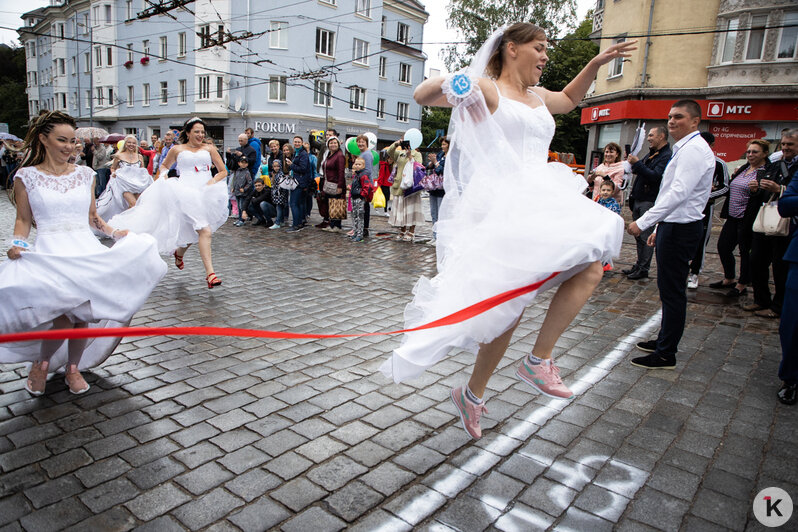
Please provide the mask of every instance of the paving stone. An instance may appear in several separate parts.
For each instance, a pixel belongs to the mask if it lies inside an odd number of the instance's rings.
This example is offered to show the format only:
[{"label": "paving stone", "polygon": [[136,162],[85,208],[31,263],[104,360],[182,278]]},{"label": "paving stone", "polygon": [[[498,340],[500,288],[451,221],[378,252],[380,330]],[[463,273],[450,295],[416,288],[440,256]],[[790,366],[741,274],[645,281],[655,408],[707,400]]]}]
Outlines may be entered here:
[{"label": "paving stone", "polygon": [[687,512],[689,504],[684,501],[656,491],[645,486],[635,498],[628,516],[633,519],[661,530],[672,531],[679,530],[683,517]]},{"label": "paving stone", "polygon": [[446,460],[446,456],[438,452],[421,445],[415,445],[393,459],[395,463],[420,475],[425,473],[433,467]]},{"label": "paving stone", "polygon": [[299,478],[286,483],[282,486],[271,493],[271,497],[295,512],[302,510],[311,504],[327,495],[327,491],[321,488],[304,478]]},{"label": "paving stone", "polygon": [[372,467],[392,455],[392,451],[374,443],[368,439],[344,452],[345,454],[354,460],[368,467]]},{"label": "paving stone", "polygon": [[47,481],[45,473],[36,465],[29,465],[4,474],[0,476],[0,497],[5,497],[19,492]]},{"label": "paving stone", "polygon": [[604,531],[609,532],[613,530],[612,523],[573,507],[567,510],[563,519],[558,523],[557,528],[563,530],[589,530],[592,532],[600,532]]},{"label": "paving stone", "polygon": [[372,438],[373,442],[383,447],[390,449],[394,451],[398,451],[419,440],[429,433],[430,429],[416,422],[405,420],[379,433]]},{"label": "paving stone", "polygon": [[329,491],[334,491],[341,487],[354,478],[359,476],[368,471],[367,468],[344,456],[338,456],[325,463],[310,470],[307,474],[308,479]]},{"label": "paving stone", "polygon": [[75,449],[52,457],[41,462],[41,466],[48,474],[52,479],[75,470],[92,462],[92,458],[82,449]]},{"label": "paving stone", "polygon": [[267,497],[263,497],[250,504],[240,511],[233,514],[228,518],[231,522],[245,532],[253,532],[266,530],[270,529],[285,520],[289,518],[292,514],[279,504]]},{"label": "paving stone", "polygon": [[691,501],[696,492],[701,481],[700,477],[696,475],[668,465],[663,463],[653,471],[647,482],[648,485],[657,490],[675,497]]},{"label": "paving stone", "polygon": [[446,498],[439,493],[421,485],[414,485],[389,501],[383,508],[389,511],[401,519],[415,526],[422,521],[446,503]]},{"label": "paving stone", "polygon": [[253,445],[272,456],[277,456],[282,454],[286,451],[294,449],[299,446],[308,441],[305,437],[299,435],[290,430],[282,430],[272,435],[257,441]]},{"label": "paving stone", "polygon": [[136,441],[125,434],[117,434],[105,438],[87,443],[84,447],[87,451],[96,461],[114,455],[131,448],[136,445]]},{"label": "paving stone", "polygon": [[221,518],[236,508],[243,505],[243,501],[222,489],[219,488],[176,509],[173,514],[181,522],[192,530],[196,530],[206,526]]},{"label": "paving stone", "polygon": [[128,431],[129,434],[142,444],[170,434],[181,429],[181,426],[170,419],[163,419],[142,425]]},{"label": "paving stone", "polygon": [[327,436],[323,436],[302,445],[296,449],[296,452],[309,459],[317,463],[321,463],[336,454],[346,449],[346,445],[336,441]]},{"label": "paving stone", "polygon": [[125,505],[137,518],[143,521],[149,521],[191,500],[191,496],[178,488],[170,482],[159,486],[140,495],[131,501],[127,502]]},{"label": "paving stone", "polygon": [[11,471],[46,458],[51,454],[43,443],[38,443],[33,445],[10,451],[0,455],[0,467],[5,472]]},{"label": "paving stone", "polygon": [[56,503],[23,516],[18,520],[24,529],[46,532],[60,530],[85,519],[91,515],[89,511],[75,498],[69,498]]},{"label": "paving stone", "polygon": [[62,433],[62,430],[54,423],[50,423],[43,425],[38,425],[16,432],[9,433],[8,437],[17,448],[27,446],[45,440],[52,438]]},{"label": "paving stone", "polygon": [[355,445],[379,432],[379,430],[359,421],[355,421],[329,433],[330,436],[351,446]]},{"label": "paving stone", "polygon": [[180,448],[170,440],[166,438],[161,438],[123,452],[119,455],[134,467],[140,466],[159,458],[171,454]]},{"label": "paving stone", "polygon": [[178,523],[177,520],[170,516],[162,516],[134,529],[135,532],[184,532],[185,528]]},{"label": "paving stone", "polygon": [[144,413],[137,411],[132,411],[121,416],[115,417],[107,421],[97,423],[95,427],[107,436],[129,430],[135,427],[150,423],[151,419]]},{"label": "paving stone", "polygon": [[190,447],[201,441],[208,439],[220,434],[221,431],[207,423],[201,422],[197,424],[177,432],[171,434],[170,438],[184,447]]},{"label": "paving stone", "polygon": [[346,529],[352,532],[369,532],[377,530],[388,532],[410,532],[412,529],[411,525],[384,511],[379,509],[372,512],[362,519]]},{"label": "paving stone", "polygon": [[536,481],[519,496],[518,500],[534,508],[539,509],[554,517],[559,517],[570,505],[578,492],[563,485],[543,477],[539,477]]},{"label": "paving stone", "polygon": [[355,481],[337,490],[325,500],[328,506],[332,512],[347,521],[353,521],[365,513],[377,504],[384,498],[381,494],[370,488],[361,482]]},{"label": "paving stone", "polygon": [[97,514],[109,509],[114,506],[121,504],[133,498],[138,495],[139,491],[131,482],[124,478],[117,478],[90,489],[79,496],[80,500],[94,513]]},{"label": "paving stone", "polygon": [[135,518],[126,510],[120,507],[116,507],[109,510],[89,518],[71,527],[67,528],[65,532],[80,532],[88,530],[96,530],[106,532],[121,532],[130,530],[135,526],[136,522]]},{"label": "paving stone", "polygon": [[257,468],[237,476],[232,480],[225,484],[226,488],[233,493],[248,502],[264,494],[282,484],[282,480],[276,476],[265,471],[263,469]]},{"label": "paving stone", "polygon": [[222,449],[226,452],[231,452],[254,442],[260,439],[259,435],[244,428],[239,428],[232,431],[223,433],[213,437],[210,441]]},{"label": "paving stone", "polygon": [[386,462],[372,469],[360,479],[363,483],[386,496],[390,496],[403,486],[409,483],[415,478],[414,474],[398,467],[390,462]]},{"label": "paving stone", "polygon": [[691,513],[710,522],[720,525],[730,530],[744,530],[751,501],[735,499],[708,489],[701,488],[694,501],[691,509]]},{"label": "paving stone", "polygon": [[322,509],[318,507],[312,507],[293,518],[282,525],[281,530],[285,532],[304,532],[311,529],[315,532],[334,532],[346,528],[346,523],[338,518],[326,512]]},{"label": "paving stone", "polygon": [[266,463],[264,467],[285,480],[290,480],[310,468],[314,463],[297,454],[292,451],[283,454]]},{"label": "paving stone", "polygon": [[612,522],[617,523],[630,501],[631,500],[605,488],[594,485],[588,485],[581,493],[574,503],[576,507],[587,511],[595,515]]},{"label": "paving stone", "polygon": [[126,476],[141,489],[145,490],[151,488],[168,480],[183,472],[185,468],[183,465],[169,457],[163,457],[137,468]]},{"label": "paving stone", "polygon": [[486,477],[480,480],[468,491],[468,495],[473,498],[502,512],[508,505],[524,488],[524,484],[498,472],[493,472]]},{"label": "paving stone", "polygon": [[219,465],[215,462],[209,462],[175,478],[176,482],[196,496],[231,479],[234,475]]},{"label": "paving stone", "polygon": [[29,504],[21,494],[16,494],[16,495],[2,499],[0,499],[0,526],[13,522],[21,517],[30,513],[31,507]]},{"label": "paving stone", "polygon": [[29,501],[33,504],[33,507],[38,509],[66,498],[71,497],[82,491],[82,487],[76,476],[63,476],[51,481],[43,483],[24,491],[25,495]]},{"label": "paving stone", "polygon": [[442,464],[424,478],[423,483],[427,486],[444,495],[451,498],[456,496],[476,481],[476,476],[461,469],[446,464]]},{"label": "paving stone", "polygon": [[524,530],[544,530],[549,528],[554,521],[552,517],[541,511],[532,508],[517,502],[511,510],[500,517],[494,524],[497,529],[506,532],[512,532]]}]

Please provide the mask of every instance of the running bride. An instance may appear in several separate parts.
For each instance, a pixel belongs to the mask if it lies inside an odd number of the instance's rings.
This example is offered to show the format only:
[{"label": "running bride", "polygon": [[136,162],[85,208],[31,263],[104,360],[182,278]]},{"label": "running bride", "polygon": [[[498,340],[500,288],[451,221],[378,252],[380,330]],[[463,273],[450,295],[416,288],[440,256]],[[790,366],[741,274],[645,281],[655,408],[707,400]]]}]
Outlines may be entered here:
[{"label": "running bride", "polygon": [[468,384],[450,391],[465,429],[473,439],[481,437],[480,418],[484,408],[483,396],[489,379],[505,353],[525,309],[540,291],[557,287],[531,353],[518,364],[516,375],[536,390],[551,397],[569,399],[574,395],[563,383],[551,355],[556,342],[586,302],[602,278],[602,263],[619,254],[624,228],[622,218],[582,195],[586,182],[561,163],[547,163],[548,148],[556,126],[551,113],[566,113],[574,109],[584,96],[599,67],[634,50],[634,41],[617,44],[600,53],[560,92],[551,92],[537,85],[548,59],[546,35],[540,27],[527,23],[517,23],[493,33],[464,72],[426,80],[416,88],[414,97],[420,105],[453,107],[450,129],[451,145],[444,173],[445,195],[436,225],[438,274],[432,279],[421,277],[414,289],[414,298],[405,311],[405,328],[412,328],[440,318],[497,294],[542,282],[539,289],[509,301],[465,322],[406,334],[391,358],[380,367],[384,374],[398,382],[415,377],[446,356],[453,347],[477,353],[476,362]]},{"label": "running bride", "polygon": [[[211,253],[211,235],[226,221],[228,196],[225,181],[227,171],[215,145],[203,143],[205,136],[205,123],[195,116],[186,122],[179,137],[180,144],[170,149],[166,158],[160,165],[160,177],[142,193],[134,207],[112,218],[109,223],[115,227],[152,235],[157,240],[159,252],[166,254],[173,254],[176,267],[182,271],[184,267],[183,257],[190,244],[198,243],[199,251],[206,273],[207,288],[212,288],[223,283],[214,272]],[[169,169],[176,161],[179,178],[166,178]],[[214,177],[211,172],[211,165],[215,166],[218,172]]]},{"label": "running bride", "polygon": [[135,205],[139,196],[153,181],[143,162],[143,158],[139,153],[138,141],[134,135],[127,135],[124,140],[123,149],[115,154],[111,168],[111,177],[107,187],[97,200],[97,214],[104,219],[110,219],[115,215]]}]

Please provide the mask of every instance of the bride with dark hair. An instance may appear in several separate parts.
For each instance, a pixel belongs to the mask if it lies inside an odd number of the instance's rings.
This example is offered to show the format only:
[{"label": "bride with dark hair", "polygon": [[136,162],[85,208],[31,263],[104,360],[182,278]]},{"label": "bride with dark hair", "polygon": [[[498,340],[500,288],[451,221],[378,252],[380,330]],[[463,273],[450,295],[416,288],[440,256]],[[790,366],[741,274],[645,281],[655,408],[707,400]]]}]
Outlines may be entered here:
[{"label": "bride with dark hair", "polygon": [[[184,267],[183,255],[191,244],[197,243],[205,271],[208,289],[223,283],[214,272],[211,253],[211,236],[228,218],[227,204],[228,198],[225,180],[227,173],[224,163],[213,143],[205,143],[205,122],[195,116],[185,123],[179,137],[179,143],[169,150],[166,158],[160,165],[161,178],[143,192],[136,206],[110,219],[114,226],[140,233],[150,234],[157,240],[160,253],[173,254],[176,267],[182,271]],[[166,179],[165,174],[176,161],[179,178]],[[212,166],[217,169],[217,173],[212,176]]]}]

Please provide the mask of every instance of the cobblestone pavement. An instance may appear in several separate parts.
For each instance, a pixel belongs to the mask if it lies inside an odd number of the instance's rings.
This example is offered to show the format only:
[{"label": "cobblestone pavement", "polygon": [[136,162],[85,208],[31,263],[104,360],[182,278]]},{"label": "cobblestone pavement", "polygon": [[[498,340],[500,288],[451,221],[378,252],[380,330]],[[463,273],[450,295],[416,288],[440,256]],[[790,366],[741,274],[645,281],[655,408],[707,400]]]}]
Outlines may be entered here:
[{"label": "cobblestone pavement", "polygon": [[[629,365],[635,342],[657,331],[659,303],[654,279],[632,282],[611,271],[560,342],[556,355],[566,383],[579,392],[572,402],[551,400],[531,391],[514,377],[515,363],[531,349],[551,295],[544,294],[528,309],[503,362],[490,383],[483,439],[471,442],[461,428],[448,397],[449,389],[466,381],[474,356],[461,353],[444,360],[414,382],[390,384],[376,369],[399,342],[397,337],[280,341],[199,337],[127,338],[105,364],[86,375],[93,388],[86,396],[72,397],[58,378],[51,379],[45,396],[32,399],[23,388],[22,367],[0,366],[0,530],[303,530],[538,530],[759,530],[750,503],[762,487],[780,486],[798,500],[798,410],[777,403],[779,347],[776,322],[753,317],[704,286],[718,277],[718,257],[711,253],[702,288],[690,295],[688,323],[675,371],[646,371]],[[182,273],[170,265],[170,272],[135,318],[133,325],[209,325],[327,333],[368,332],[401,328],[403,310],[417,276],[435,271],[433,248],[375,237],[354,245],[342,236],[310,229],[295,234],[227,223],[213,238],[214,259],[224,285],[209,292],[205,287],[198,253],[190,249]],[[0,200],[0,232],[5,242],[14,214],[4,198]],[[628,235],[616,271],[629,265],[635,251]],[[384,217],[372,217],[372,233],[388,228]]]}]

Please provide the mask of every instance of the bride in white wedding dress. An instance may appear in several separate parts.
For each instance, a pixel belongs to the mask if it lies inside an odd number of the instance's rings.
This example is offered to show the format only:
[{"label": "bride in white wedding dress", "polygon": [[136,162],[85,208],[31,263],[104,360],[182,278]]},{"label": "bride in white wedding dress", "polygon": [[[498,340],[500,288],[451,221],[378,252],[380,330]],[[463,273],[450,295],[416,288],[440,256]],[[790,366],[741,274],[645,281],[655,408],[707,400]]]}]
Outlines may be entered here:
[{"label": "bride in white wedding dress", "polygon": [[[75,121],[71,116],[57,111],[43,113],[31,122],[26,140],[30,152],[16,176],[14,189],[17,212],[13,237],[7,254],[10,259],[0,265],[0,334],[37,330],[121,327],[127,325],[166,272],[167,266],[159,256],[154,238],[113,228],[97,215],[93,191],[96,174],[91,168],[68,163],[75,148]],[[100,365],[114,350],[121,338],[99,338],[16,342],[0,344],[0,363],[32,362],[25,388],[34,396],[44,393],[48,372],[63,369],[70,392],[77,394],[85,392],[90,388],[79,371]],[[118,241],[109,248],[100,243],[92,233],[93,228]],[[34,221],[36,226],[35,248],[28,240]]]},{"label": "bride in white wedding dress", "polygon": [[635,41],[613,45],[598,55],[560,92],[551,92],[537,85],[548,58],[545,51],[548,45],[544,31],[531,23],[518,23],[494,32],[463,73],[428,79],[416,88],[414,97],[420,105],[453,107],[449,134],[452,140],[444,175],[445,195],[436,225],[438,273],[432,280],[422,276],[414,288],[414,298],[405,311],[405,329],[428,323],[502,292],[542,283],[539,289],[507,302],[462,323],[408,333],[381,370],[396,382],[413,378],[458,347],[478,354],[469,383],[450,392],[465,429],[473,439],[481,437],[479,419],[485,407],[482,400],[489,378],[501,360],[525,309],[540,291],[557,287],[532,352],[519,364],[515,375],[538,391],[555,398],[568,399],[574,395],[562,382],[551,355],[555,344],[593,292],[604,274],[601,263],[619,254],[624,228],[622,218],[581,195],[586,182],[561,163],[547,163],[548,148],[556,127],[551,113],[570,113],[583,98],[599,67],[616,58],[628,57]]},{"label": "bride in white wedding dress", "polygon": [[[161,253],[173,254],[178,269],[184,269],[183,257],[190,244],[197,243],[205,271],[208,289],[223,284],[214,271],[211,253],[211,236],[227,219],[227,209],[228,195],[225,181],[227,171],[215,145],[202,143],[205,137],[205,123],[199,118],[188,119],[179,137],[179,144],[170,149],[166,158],[160,165],[160,177],[142,193],[134,207],[113,217],[109,222],[115,227],[152,235],[158,243],[158,248]],[[166,178],[166,172],[176,161],[179,178]],[[211,172],[211,165],[215,166],[218,172],[214,177]]]}]

